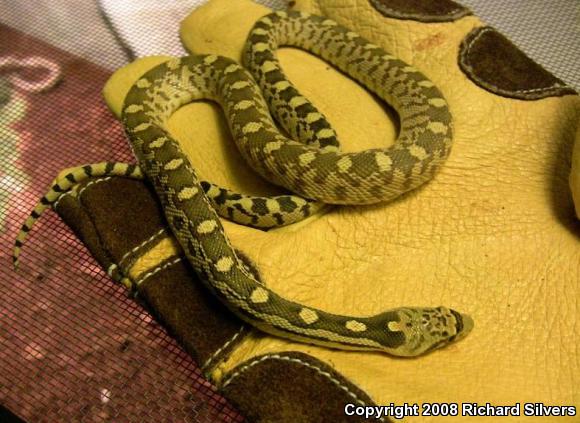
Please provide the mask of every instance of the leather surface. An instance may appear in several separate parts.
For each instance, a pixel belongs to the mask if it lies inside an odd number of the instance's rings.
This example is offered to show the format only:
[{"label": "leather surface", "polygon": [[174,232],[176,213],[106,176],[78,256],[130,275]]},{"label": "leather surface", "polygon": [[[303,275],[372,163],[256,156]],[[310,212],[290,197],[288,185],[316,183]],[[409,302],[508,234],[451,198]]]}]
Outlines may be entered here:
[{"label": "leather surface", "polygon": [[570,176],[569,180],[576,211],[576,214],[579,220],[580,218],[580,124],[577,131],[575,145],[573,150],[572,161]]},{"label": "leather surface", "polygon": [[[323,1],[297,1],[296,7],[331,17],[352,28],[423,71],[440,87],[450,104],[455,124],[454,148],[447,163],[433,181],[391,203],[368,207],[337,207],[302,224],[268,233],[223,222],[233,245],[254,261],[266,283],[285,296],[336,313],[366,315],[403,305],[448,305],[473,316],[476,329],[462,342],[418,359],[402,360],[380,354],[336,351],[281,340],[255,332],[241,343],[227,361],[215,368],[214,383],[236,366],[259,355],[300,350],[326,362],[369,394],[377,404],[428,402],[473,402],[499,404],[538,402],[580,406],[579,324],[580,232],[568,186],[571,151],[579,115],[578,96],[553,97],[531,102],[500,97],[475,86],[457,67],[458,48],[463,38],[475,27],[483,25],[476,17],[465,17],[453,23],[422,23],[384,18],[365,1]],[[278,55],[288,76],[327,116],[339,134],[343,150],[351,151],[388,145],[395,139],[397,119],[362,88],[317,58],[293,49],[282,49]],[[204,103],[185,106],[170,119],[170,130],[181,143],[202,177],[245,192],[262,193],[279,191],[255,176],[239,157],[218,107]],[[225,54],[238,59],[246,35],[254,21],[268,10],[245,0],[214,0],[191,14],[182,24],[181,38],[190,52]],[[111,110],[119,111],[122,94],[147,66],[142,61],[117,71],[104,91]],[[426,418],[411,418],[407,421],[430,421]],[[533,421],[553,421],[549,416]],[[524,421],[521,417],[503,421]]]}]

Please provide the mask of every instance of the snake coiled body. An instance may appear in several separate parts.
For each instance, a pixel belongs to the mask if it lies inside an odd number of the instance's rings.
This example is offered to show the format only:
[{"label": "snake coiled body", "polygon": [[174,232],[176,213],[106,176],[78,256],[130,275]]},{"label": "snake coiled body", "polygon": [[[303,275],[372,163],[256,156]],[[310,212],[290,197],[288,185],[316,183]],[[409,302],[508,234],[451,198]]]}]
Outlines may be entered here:
[{"label": "snake coiled body", "polygon": [[[311,105],[291,84],[284,75],[275,54],[279,46],[295,46],[321,57],[363,85],[391,105],[399,115],[401,123],[400,133],[394,145],[387,149],[374,149],[353,153],[341,153],[321,150],[288,140],[277,132],[271,133],[267,122],[245,123],[234,114],[232,124],[234,130],[241,126],[244,140],[252,130],[252,142],[240,151],[254,169],[267,179],[304,196],[332,204],[369,204],[391,200],[405,192],[415,188],[430,179],[449,154],[452,140],[451,115],[443,95],[435,85],[415,68],[389,54],[357,34],[331,20],[320,17],[281,12],[260,19],[248,37],[244,59],[244,64],[256,78],[274,116],[285,123],[284,112],[292,109],[298,118],[308,121],[318,119],[318,114],[309,112]],[[323,141],[328,133],[324,128],[317,135]]]},{"label": "snake coiled body", "polygon": [[[213,55],[187,57],[166,62],[143,75],[133,86],[126,97],[123,112],[123,122],[140,167],[152,183],[161,202],[169,225],[193,267],[207,287],[238,316],[264,331],[300,341],[347,349],[377,350],[400,356],[415,356],[463,337],[472,328],[471,318],[444,307],[428,308],[410,307],[396,308],[371,317],[357,317],[332,314],[288,300],[273,291],[249,269],[230,243],[204,185],[178,144],[165,129],[167,120],[181,106],[195,100],[208,99],[221,104],[241,154],[256,171],[269,180],[309,199],[335,204],[367,204],[390,200],[430,179],[449,154],[452,134],[450,113],[441,92],[419,71],[333,21],[320,17],[293,12],[278,12],[260,18],[249,35],[243,62],[255,77],[231,59]],[[274,53],[281,45],[295,46],[320,56],[346,73],[393,106],[400,116],[401,128],[396,142],[388,148],[349,153],[339,152],[335,135],[324,117],[285,77]],[[250,215],[260,208],[264,214],[283,221],[288,209],[276,198],[264,200],[259,206],[250,198],[241,205]],[[301,141],[290,140],[278,131],[270,113],[283,125],[287,132]]]}]

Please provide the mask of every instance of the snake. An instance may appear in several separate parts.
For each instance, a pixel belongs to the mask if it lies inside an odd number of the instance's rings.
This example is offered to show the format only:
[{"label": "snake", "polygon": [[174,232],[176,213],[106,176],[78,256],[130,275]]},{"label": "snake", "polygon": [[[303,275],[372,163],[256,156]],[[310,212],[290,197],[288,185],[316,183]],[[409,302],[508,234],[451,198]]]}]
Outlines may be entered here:
[{"label": "snake", "polygon": [[[257,272],[251,271],[241,253],[231,243],[220,220],[214,193],[220,189],[201,179],[178,143],[167,130],[167,121],[174,112],[184,105],[197,100],[212,100],[222,107],[240,154],[257,173],[269,181],[292,192],[291,202],[300,210],[295,220],[309,216],[309,207],[297,207],[295,201],[302,201],[302,206],[319,204],[360,205],[390,201],[432,179],[450,153],[452,142],[452,118],[447,101],[432,81],[417,69],[331,19],[301,12],[272,12],[259,19],[251,29],[244,48],[243,66],[231,59],[216,55],[193,55],[167,61],[146,72],[133,84],[124,100],[122,122],[139,165],[107,163],[79,168],[55,184],[24,224],[15,249],[15,262],[24,237],[43,209],[51,205],[67,189],[85,177],[112,174],[146,179],[152,184],[162,206],[168,225],[203,284],[237,316],[262,331],[291,340],[338,349],[374,351],[402,357],[415,357],[464,338],[474,326],[471,317],[448,307],[396,307],[371,316],[354,316],[335,314],[285,298],[270,288]],[[275,53],[281,45],[299,48],[324,60],[356,81],[395,109],[400,119],[400,129],[396,141],[389,147],[342,153],[334,132],[321,112],[301,94],[284,73]],[[261,198],[245,197],[233,208],[243,210],[238,216],[269,216],[270,222],[284,223],[290,211],[278,197]],[[230,200],[239,200],[239,193],[228,193]],[[277,121],[286,134],[275,125]]]}]

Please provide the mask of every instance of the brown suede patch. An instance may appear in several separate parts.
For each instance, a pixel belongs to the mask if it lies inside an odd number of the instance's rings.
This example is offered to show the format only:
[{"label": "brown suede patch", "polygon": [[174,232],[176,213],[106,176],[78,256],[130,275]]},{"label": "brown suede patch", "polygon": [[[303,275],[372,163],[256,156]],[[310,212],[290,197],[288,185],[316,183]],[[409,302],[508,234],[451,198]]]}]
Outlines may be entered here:
[{"label": "brown suede patch", "polygon": [[504,36],[491,27],[479,27],[470,32],[462,42],[459,52],[459,65],[463,72],[477,85],[491,92],[502,96],[526,100],[534,100],[554,96],[559,96],[576,93],[573,89],[547,71],[531,59]]},{"label": "brown suede patch", "polygon": [[77,236],[85,245],[98,262],[103,268],[107,269],[112,263],[109,253],[102,241],[95,227],[92,223],[88,213],[78,202],[77,198],[70,196],[63,196],[55,206],[55,210],[63,220],[73,231]]},{"label": "brown suede patch", "polygon": [[143,182],[126,178],[111,178],[105,181],[93,184],[85,189],[79,197],[82,205],[88,212],[97,231],[113,262],[117,264],[125,254],[151,238],[165,226],[162,212],[157,202],[147,187]]},{"label": "brown suede patch", "polygon": [[454,21],[462,17],[473,14],[470,10],[451,0],[369,0],[371,5],[385,17],[408,20],[414,20],[424,22],[445,22]]},{"label": "brown suede patch", "polygon": [[161,321],[171,330],[173,334],[193,357],[203,370],[207,369],[225,356],[237,342],[243,338],[244,327],[240,320],[224,306],[201,283],[185,258],[148,278],[138,289],[138,295],[150,306]]},{"label": "brown suede patch", "polygon": [[332,423],[367,421],[363,416],[346,416],[345,405],[350,404],[371,406],[375,405],[368,395],[338,373],[330,366],[306,354],[295,352],[268,355],[259,356],[238,366],[224,379],[221,391],[250,421],[263,423],[328,422]]},{"label": "brown suede patch", "polygon": [[[154,196],[145,183],[125,178],[108,178],[84,184],[77,197],[66,195],[58,202],[56,210],[63,219],[75,232],[105,269],[115,264],[129,252],[140,246],[139,251],[147,250],[147,241],[166,227],[162,213]],[[243,324],[206,290],[186,261],[172,258],[173,264],[159,263],[154,274],[146,278],[138,288],[138,294],[191,354],[200,366],[210,366],[214,361],[224,357],[237,342],[243,338]]]}]

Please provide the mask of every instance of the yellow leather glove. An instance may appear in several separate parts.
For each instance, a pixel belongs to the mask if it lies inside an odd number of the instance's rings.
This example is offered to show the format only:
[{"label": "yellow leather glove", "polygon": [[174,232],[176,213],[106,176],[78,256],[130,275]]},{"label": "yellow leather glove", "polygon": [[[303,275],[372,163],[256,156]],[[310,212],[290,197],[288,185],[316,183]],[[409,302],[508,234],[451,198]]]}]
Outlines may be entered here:
[{"label": "yellow leather glove", "polygon": [[[524,421],[524,402],[580,407],[580,385],[578,303],[580,268],[579,228],[568,187],[571,149],[580,112],[578,97],[492,30],[480,28],[485,24],[449,2],[414,2],[413,10],[401,10],[401,1],[297,0],[295,8],[331,17],[420,69],[444,92],[454,117],[455,134],[452,154],[433,181],[391,203],[367,207],[335,207],[327,213],[285,229],[264,232],[223,221],[232,244],[252,260],[269,286],[288,298],[332,312],[344,314],[375,314],[387,308],[405,305],[447,305],[472,315],[476,327],[465,340],[417,359],[403,360],[375,353],[346,352],[299,344],[241,328],[230,315],[225,323],[212,321],[211,312],[228,313],[218,306],[207,307],[202,322],[177,302],[185,295],[191,302],[213,302],[197,288],[181,287],[173,279],[187,275],[171,237],[159,227],[161,219],[148,216],[150,234],[129,247],[135,260],[129,260],[120,246],[102,265],[117,261],[118,277],[128,279],[174,329],[214,384],[249,417],[259,421],[340,421],[345,404],[458,403],[460,416],[462,403],[521,405],[521,415],[503,421]],[[327,116],[340,137],[342,150],[353,151],[386,145],[396,138],[397,119],[363,89],[316,57],[293,49],[281,49],[278,54],[285,72],[298,88]],[[169,128],[203,178],[246,193],[269,194],[280,191],[255,175],[239,157],[219,108],[206,102],[185,106],[170,119]],[[189,52],[227,55],[239,61],[245,38],[254,21],[269,11],[246,0],[213,0],[195,11],[182,23],[181,38]],[[146,70],[167,58],[147,58],[123,68],[112,77],[105,90],[106,101],[118,116],[128,87]],[[61,201],[62,213],[69,222],[74,220],[73,206]],[[131,182],[147,206],[152,207],[141,183]],[[134,205],[127,213],[137,219],[142,212]],[[98,195],[92,203],[93,213],[99,213]],[[430,420],[424,416],[408,418],[409,422]],[[555,417],[545,416],[533,420],[551,422]],[[472,421],[470,417],[458,417],[453,421]],[[318,404],[326,414],[313,409]],[[577,416],[557,421],[573,421]]]},{"label": "yellow leather glove", "polygon": [[569,181],[570,181],[570,185],[578,219],[580,219],[580,126],[579,124],[576,136],[576,140],[573,152],[571,169]]}]

